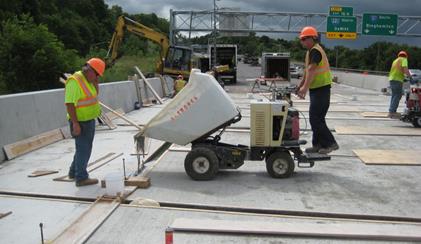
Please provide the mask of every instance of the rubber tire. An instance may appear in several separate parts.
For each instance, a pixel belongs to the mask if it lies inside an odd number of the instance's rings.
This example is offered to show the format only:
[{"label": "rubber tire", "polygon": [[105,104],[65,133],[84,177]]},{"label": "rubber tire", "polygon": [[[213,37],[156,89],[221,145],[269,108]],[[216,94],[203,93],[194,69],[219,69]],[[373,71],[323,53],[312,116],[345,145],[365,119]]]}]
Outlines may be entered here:
[{"label": "rubber tire", "polygon": [[414,117],[412,121],[413,126],[416,128],[420,128],[421,126],[421,117]]},{"label": "rubber tire", "polygon": [[[295,165],[294,161],[291,156],[288,152],[275,152],[270,155],[270,156],[266,158],[266,168],[269,175],[274,178],[286,178],[290,177],[293,173],[294,171]],[[285,164],[287,167],[285,173],[283,173],[275,172],[274,167],[274,163],[278,160],[282,160]]]},{"label": "rubber tire", "polygon": [[[215,153],[215,152],[208,148],[202,147],[196,147],[198,148],[193,148],[187,155],[185,159],[184,165],[186,173],[190,177],[194,180],[203,181],[210,180],[214,179],[219,169],[219,161]],[[193,162],[199,157],[205,157],[208,161],[210,165],[209,164],[209,169],[204,173],[196,172],[193,166]]]}]

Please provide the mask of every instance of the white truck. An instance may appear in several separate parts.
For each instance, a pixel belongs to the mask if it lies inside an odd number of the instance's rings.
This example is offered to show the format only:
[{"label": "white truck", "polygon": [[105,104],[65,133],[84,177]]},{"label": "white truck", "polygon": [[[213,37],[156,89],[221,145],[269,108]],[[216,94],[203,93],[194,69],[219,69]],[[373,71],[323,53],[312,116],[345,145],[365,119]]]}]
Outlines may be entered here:
[{"label": "white truck", "polygon": [[285,52],[287,53],[262,53],[261,64],[261,75],[265,77],[266,78],[283,78],[288,81],[290,81],[290,53]]},{"label": "white truck", "polygon": [[210,70],[212,70],[212,67],[215,66],[227,65],[228,67],[227,71],[219,72],[216,76],[217,80],[222,82],[225,84],[235,84],[237,81],[237,45],[229,44],[216,44],[216,62],[214,62],[215,56],[215,48],[212,44],[208,46],[208,50]]}]

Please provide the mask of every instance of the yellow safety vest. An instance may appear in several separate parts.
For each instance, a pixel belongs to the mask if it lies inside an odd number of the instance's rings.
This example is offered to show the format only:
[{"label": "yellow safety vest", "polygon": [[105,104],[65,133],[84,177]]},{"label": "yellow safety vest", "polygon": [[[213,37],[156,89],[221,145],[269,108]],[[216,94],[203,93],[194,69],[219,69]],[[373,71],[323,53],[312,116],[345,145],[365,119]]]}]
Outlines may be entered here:
[{"label": "yellow safety vest", "polygon": [[[389,80],[401,81],[402,82],[404,81],[405,75],[403,69],[402,63],[406,61],[407,64],[407,62],[406,58],[402,57],[398,57],[393,61],[389,75]],[[406,65],[405,67],[407,67]]]},{"label": "yellow safety vest", "polygon": [[316,43],[311,49],[306,52],[305,63],[305,69],[308,74],[308,70],[310,63],[310,52],[313,48],[317,50],[321,53],[322,59],[317,66],[314,78],[310,85],[309,89],[313,89],[329,85],[332,83],[332,77],[330,69],[330,66],[325,52],[322,47],[318,44]]},{"label": "yellow safety vest", "polygon": [[186,81],[184,80],[177,79],[175,82],[175,89],[176,93],[177,93],[183,89],[186,83]]},{"label": "yellow safety vest", "polygon": [[66,80],[66,84],[69,79],[73,79],[76,80],[83,94],[82,98],[79,99],[75,105],[76,114],[78,121],[86,121],[97,118],[101,114],[101,110],[97,96],[97,92],[96,89],[92,89],[92,92],[88,87],[87,82],[82,73],[80,72],[76,72]]}]

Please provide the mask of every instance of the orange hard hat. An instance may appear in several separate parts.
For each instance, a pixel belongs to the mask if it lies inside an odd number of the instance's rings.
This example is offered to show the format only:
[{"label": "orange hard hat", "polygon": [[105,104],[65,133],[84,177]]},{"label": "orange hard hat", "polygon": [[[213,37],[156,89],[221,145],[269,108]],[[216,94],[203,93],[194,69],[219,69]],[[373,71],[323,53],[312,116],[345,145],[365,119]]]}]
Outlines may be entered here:
[{"label": "orange hard hat", "polygon": [[405,51],[401,51],[398,53],[398,57],[405,56],[403,57],[408,57],[408,55]]},{"label": "orange hard hat", "polygon": [[303,28],[300,34],[299,38],[301,39],[307,37],[318,37],[318,33],[316,29],[317,28],[315,28],[311,26],[307,26]]},{"label": "orange hard hat", "polygon": [[92,68],[102,77],[105,69],[105,63],[102,59],[98,58],[92,58],[88,60],[87,63]]}]

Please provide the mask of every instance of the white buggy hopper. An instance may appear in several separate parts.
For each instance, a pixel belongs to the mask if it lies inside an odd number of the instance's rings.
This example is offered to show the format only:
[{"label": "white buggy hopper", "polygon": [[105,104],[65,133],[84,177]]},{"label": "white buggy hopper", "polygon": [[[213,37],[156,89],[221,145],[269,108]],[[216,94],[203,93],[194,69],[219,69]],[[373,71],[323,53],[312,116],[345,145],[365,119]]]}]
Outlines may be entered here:
[{"label": "white buggy hopper", "polygon": [[187,84],[161,111],[146,124],[144,128],[136,137],[140,136],[152,138],[180,145],[185,145],[211,132],[232,120],[239,115],[239,111],[233,101],[218,83],[213,76],[203,73],[196,69],[193,69]]}]

